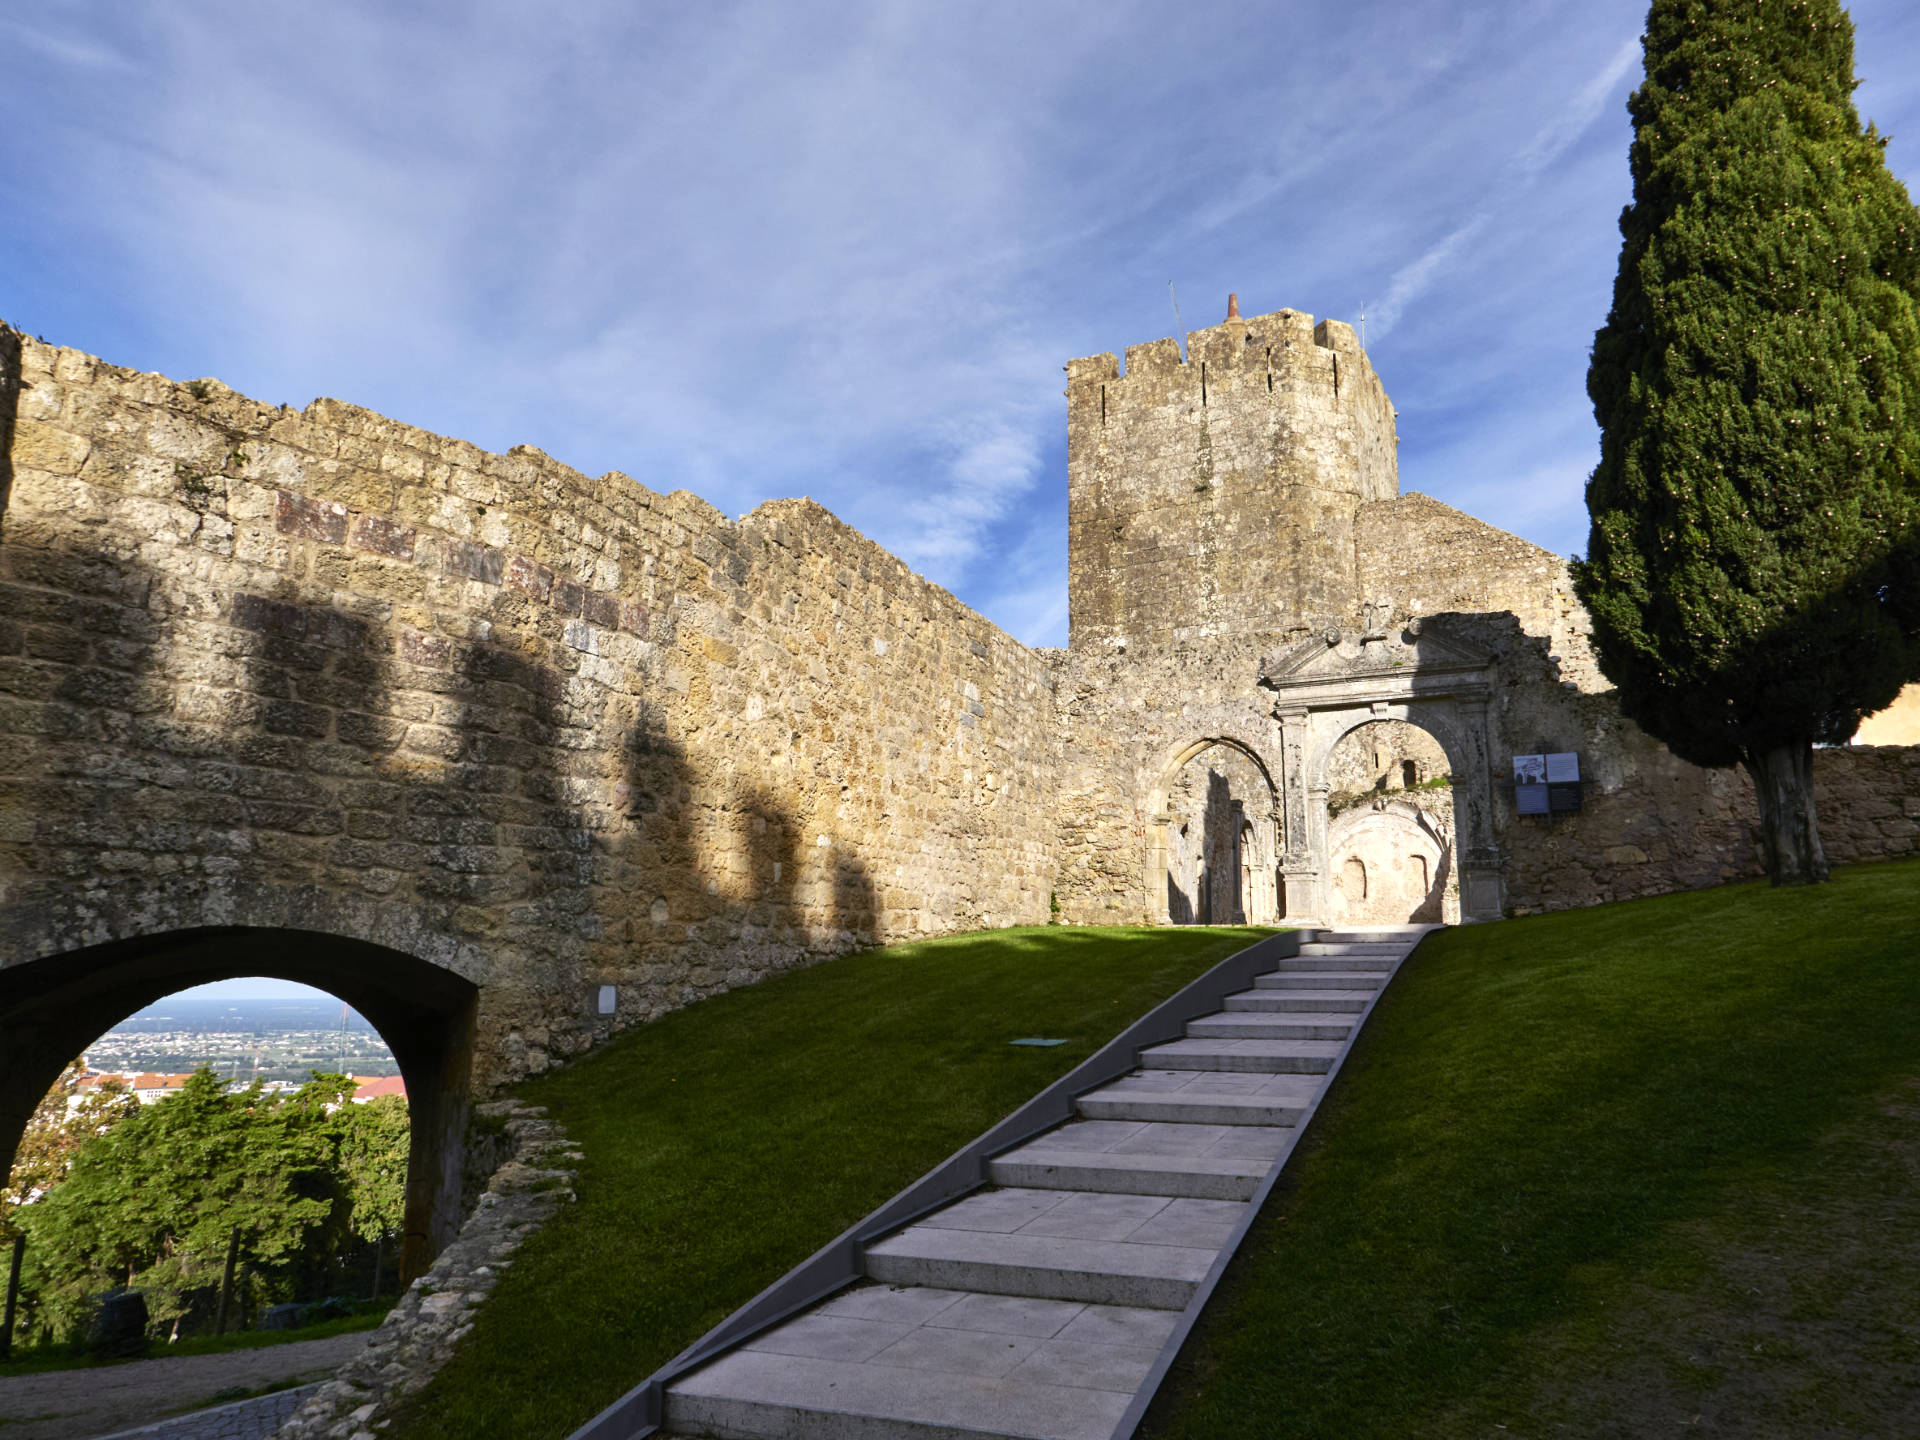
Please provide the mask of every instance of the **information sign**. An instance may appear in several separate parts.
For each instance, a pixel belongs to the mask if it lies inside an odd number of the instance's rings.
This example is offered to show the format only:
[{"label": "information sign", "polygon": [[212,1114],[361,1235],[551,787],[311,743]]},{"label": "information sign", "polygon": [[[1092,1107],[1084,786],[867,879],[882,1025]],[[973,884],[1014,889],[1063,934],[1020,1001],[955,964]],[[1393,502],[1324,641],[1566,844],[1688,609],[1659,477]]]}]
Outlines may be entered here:
[{"label": "information sign", "polygon": [[1513,771],[1517,812],[1523,815],[1544,815],[1549,813],[1548,790],[1547,756],[1539,754],[1513,756]]}]

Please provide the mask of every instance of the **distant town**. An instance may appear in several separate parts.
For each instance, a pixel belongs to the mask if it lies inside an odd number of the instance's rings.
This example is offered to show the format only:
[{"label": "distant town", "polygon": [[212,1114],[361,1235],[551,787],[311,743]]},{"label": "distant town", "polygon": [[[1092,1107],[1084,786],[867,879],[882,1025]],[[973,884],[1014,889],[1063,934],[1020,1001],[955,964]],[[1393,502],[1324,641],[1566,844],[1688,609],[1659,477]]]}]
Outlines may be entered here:
[{"label": "distant town", "polygon": [[90,1090],[108,1076],[128,1084],[146,1103],[183,1085],[186,1076],[204,1064],[232,1083],[245,1084],[257,1078],[271,1089],[295,1088],[317,1071],[349,1074],[362,1082],[358,1101],[383,1093],[403,1093],[398,1067],[387,1044],[363,1017],[338,1001],[291,998],[203,998],[183,995],[168,997],[126,1019],[86,1049],[85,1058]]}]

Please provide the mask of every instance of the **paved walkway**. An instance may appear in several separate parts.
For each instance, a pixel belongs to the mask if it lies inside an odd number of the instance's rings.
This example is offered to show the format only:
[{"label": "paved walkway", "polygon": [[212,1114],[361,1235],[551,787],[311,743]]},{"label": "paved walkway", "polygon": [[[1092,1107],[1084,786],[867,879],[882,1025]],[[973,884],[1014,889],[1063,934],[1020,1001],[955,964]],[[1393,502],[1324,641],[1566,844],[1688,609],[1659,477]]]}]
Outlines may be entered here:
[{"label": "paved walkway", "polygon": [[666,1393],[667,1428],[677,1436],[805,1440],[828,1435],[883,1440],[1002,1436],[1042,1440],[1109,1440],[1204,1295],[1202,1284],[1250,1214],[1252,1204],[1380,991],[1427,927],[1325,935],[1172,1042],[1143,1050],[1138,1071],[1079,1098],[1078,1118],[989,1162],[990,1185],[865,1248],[866,1280],[672,1383]]},{"label": "paved walkway", "polygon": [[220,1406],[206,1408],[150,1426],[118,1432],[103,1440],[269,1440],[321,1382],[310,1384]]},{"label": "paved walkway", "polygon": [[[157,1358],[114,1365],[37,1373],[0,1379],[0,1436],[7,1440],[86,1440],[152,1424],[176,1412],[206,1403],[215,1393],[232,1388],[256,1389],[285,1380],[312,1381],[327,1377],[366,1346],[374,1332],[370,1331],[209,1355]],[[228,1440],[225,1430],[207,1429],[208,1440]],[[168,1432],[164,1440],[187,1440],[187,1433]],[[249,1440],[237,1430],[233,1440]]]}]

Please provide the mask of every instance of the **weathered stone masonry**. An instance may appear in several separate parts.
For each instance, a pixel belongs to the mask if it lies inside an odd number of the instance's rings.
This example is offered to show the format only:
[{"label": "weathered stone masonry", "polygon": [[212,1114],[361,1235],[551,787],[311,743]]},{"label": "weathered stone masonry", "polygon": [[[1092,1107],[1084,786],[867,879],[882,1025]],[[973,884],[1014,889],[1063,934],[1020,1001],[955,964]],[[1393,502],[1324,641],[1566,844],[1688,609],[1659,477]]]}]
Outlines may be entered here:
[{"label": "weathered stone masonry", "polygon": [[[1318,919],[1351,902],[1368,862],[1434,887],[1421,904],[1473,918],[1644,894],[1757,873],[1744,778],[1682,765],[1617,714],[1559,558],[1418,494],[1399,494],[1392,404],[1350,328],[1283,310],[1152,344],[1068,365],[1071,646],[1032,652],[809,501],[772,501],[734,522],[685,491],[661,496],[623,474],[589,478],[528,447],[496,455],[329,400],[274,410],[208,380],[179,384],[0,330],[0,1055],[0,1152],[66,1058],[127,1011],[178,985],[229,973],[282,973],[336,988],[394,1039],[415,1104],[416,1154],[408,1226],[414,1273],[454,1231],[458,1144],[469,1093],[536,1072],[623,1026],[782,968],[874,941],[1047,919],[1054,894],[1067,922]],[[1901,749],[1821,754],[1822,818],[1839,860],[1907,853],[1919,827],[1920,765]],[[1345,738],[1382,720],[1431,734],[1454,781],[1447,803],[1380,799],[1367,816],[1330,813]],[[1543,826],[1512,814],[1511,755],[1577,749],[1591,781],[1584,813]],[[1394,870],[1393,835],[1424,848]]]},{"label": "weathered stone masonry", "polygon": [[[1049,671],[1040,659],[809,501],[773,501],[736,524],[690,494],[658,495],[625,476],[585,477],[528,448],[497,456],[325,399],[299,412],[262,406],[209,381],[179,385],[7,333],[12,427],[0,573],[0,975],[21,986],[75,952],[107,954],[142,937],[237,927],[366,941],[477,986],[472,1076],[483,1087],[537,1071],[618,1027],[808,959],[874,941],[1046,918],[1050,877]],[[48,1024],[40,1012],[8,1010],[18,1056]],[[282,946],[266,938],[248,969],[274,972]],[[4,1098],[15,1110],[41,1081],[29,1074]],[[604,985],[619,987],[614,1014],[597,1013]]]},{"label": "weathered stone masonry", "polygon": [[[1185,362],[1171,340],[1128,349],[1124,372],[1110,353],[1068,364],[1071,642],[1054,656],[1059,847],[1054,865],[1063,914],[1076,922],[1180,919],[1197,911],[1327,921],[1384,917],[1345,904],[1340,831],[1398,832],[1434,883],[1433,909],[1474,919],[1650,894],[1758,875],[1752,795],[1743,773],[1686,766],[1621,716],[1587,642],[1587,623],[1561,558],[1424,496],[1399,492],[1393,407],[1349,327],[1283,310],[1191,333]],[[1902,751],[1826,750],[1817,758],[1823,826],[1840,861],[1911,851],[1920,771]],[[1379,797],[1364,825],[1353,811],[1331,825],[1332,757],[1358,730],[1384,721],[1424,728],[1444,747],[1454,787],[1445,807]],[[1588,783],[1582,813],[1547,822],[1514,813],[1512,755],[1575,750]],[[1219,833],[1200,833],[1187,797],[1205,788]],[[1437,857],[1431,810],[1455,833]],[[1217,857],[1207,878],[1196,873],[1196,851]],[[1221,879],[1241,897],[1221,903]]]},{"label": "weathered stone masonry", "polygon": [[1045,918],[1049,864],[1044,665],[1019,645],[809,501],[771,502],[737,525],[686,492],[661,497],[619,474],[591,480],[526,447],[499,457],[324,399],[297,413],[256,405],[209,381],[183,386],[26,341],[4,538],[5,860],[0,886],[5,961],[254,908],[256,892],[327,894],[367,938],[449,936],[448,960],[488,986],[479,1023],[502,1079],[591,1040],[590,986],[624,986],[616,1024],[855,942]]}]

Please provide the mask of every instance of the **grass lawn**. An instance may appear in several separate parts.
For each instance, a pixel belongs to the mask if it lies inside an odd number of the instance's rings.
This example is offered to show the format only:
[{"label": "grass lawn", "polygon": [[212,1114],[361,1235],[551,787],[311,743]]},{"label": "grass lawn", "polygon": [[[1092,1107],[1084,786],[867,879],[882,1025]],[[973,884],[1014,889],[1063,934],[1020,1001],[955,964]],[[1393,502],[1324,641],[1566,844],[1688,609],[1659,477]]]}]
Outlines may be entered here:
[{"label": "grass lawn", "polygon": [[1430,939],[1396,979],[1157,1400],[1142,1435],[1162,1440],[1223,1437],[1422,1437],[1910,1435],[1920,1433],[1920,962],[1920,861],[1841,870],[1831,886],[1780,891],[1745,885],[1450,931]]},{"label": "grass lawn", "polygon": [[387,1299],[363,1312],[295,1329],[272,1331],[254,1330],[233,1332],[222,1336],[193,1336],[173,1342],[154,1341],[146,1355],[105,1361],[85,1354],[83,1347],[66,1344],[37,1347],[14,1346],[11,1360],[0,1362],[0,1378],[31,1373],[133,1363],[140,1360],[230,1352],[322,1338],[376,1328],[394,1303]]},{"label": "grass lawn", "polygon": [[[577,1201],[530,1241],[485,1307],[454,1361],[400,1412],[382,1440],[564,1437],[814,1250],[1089,1055],[1135,1018],[1216,963],[1270,931],[1037,928],[996,931],[858,953],[710,999],[623,1035],[580,1063],[521,1087],[523,1097],[546,1106],[585,1150]],[[1008,1041],[1033,1035],[1068,1040],[1054,1048],[1011,1047]]]}]

